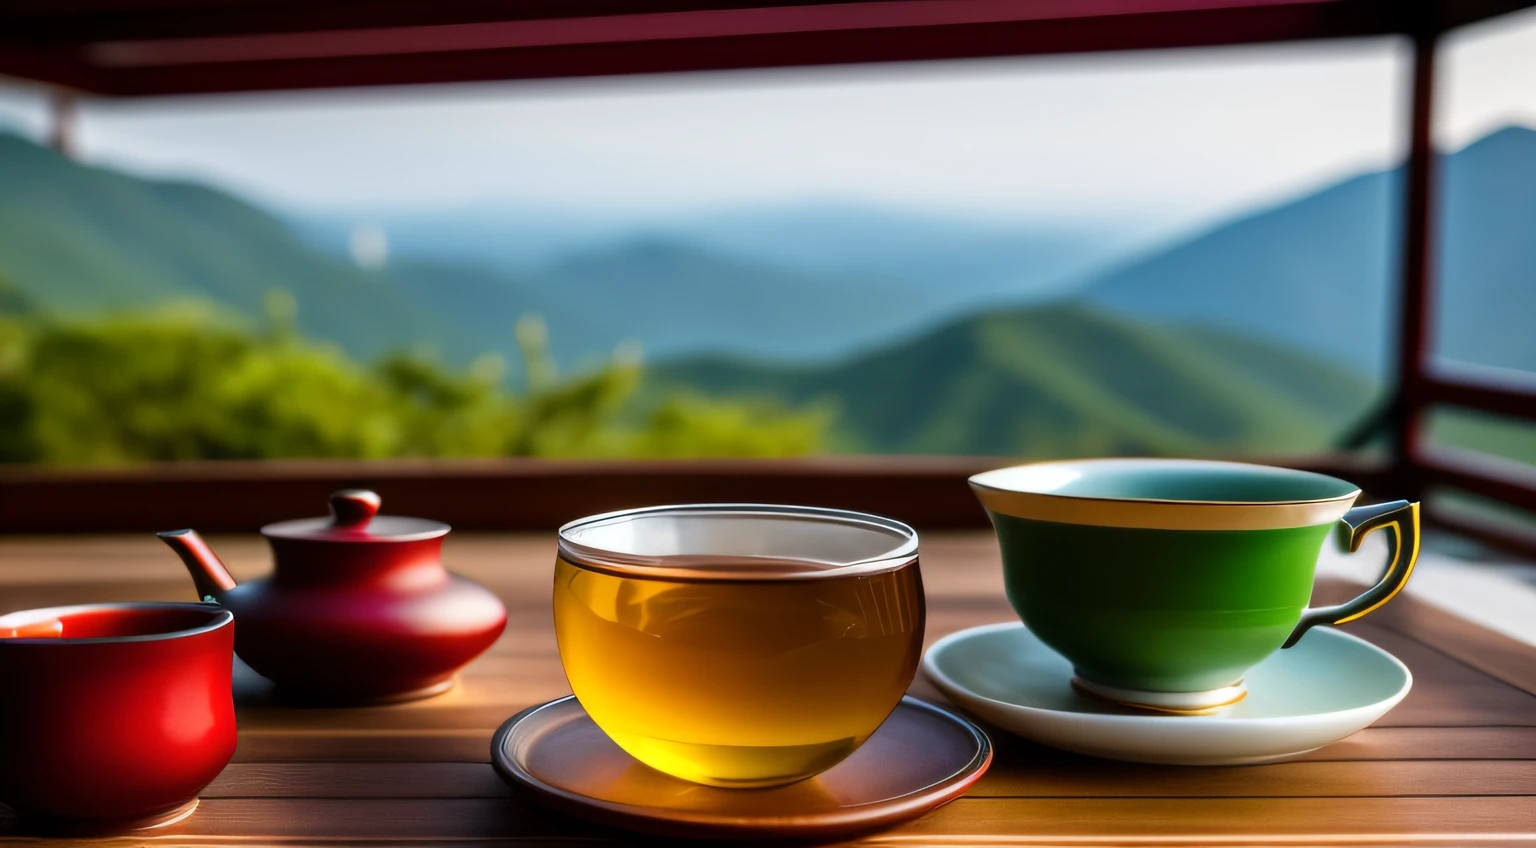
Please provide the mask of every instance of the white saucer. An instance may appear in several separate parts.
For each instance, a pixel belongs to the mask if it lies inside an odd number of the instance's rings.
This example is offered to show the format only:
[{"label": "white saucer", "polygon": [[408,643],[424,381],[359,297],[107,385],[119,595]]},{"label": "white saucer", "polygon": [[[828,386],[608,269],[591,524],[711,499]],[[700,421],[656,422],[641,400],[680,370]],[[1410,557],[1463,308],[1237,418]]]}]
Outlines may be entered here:
[{"label": "white saucer", "polygon": [[1010,622],[973,628],[950,635],[929,648],[922,662],[925,673],[954,703],[995,726],[1057,748],[1106,758],[1153,763],[1193,765],[1239,765],[1284,760],[1336,742],[1371,724],[1402,700],[1412,686],[1411,672],[1391,654],[1363,640],[1329,628],[1314,628],[1292,649],[1278,651],[1246,673],[1247,698],[1207,716],[1157,715],[1109,704],[1074,690],[1072,664],[1041,642],[1020,623]]}]

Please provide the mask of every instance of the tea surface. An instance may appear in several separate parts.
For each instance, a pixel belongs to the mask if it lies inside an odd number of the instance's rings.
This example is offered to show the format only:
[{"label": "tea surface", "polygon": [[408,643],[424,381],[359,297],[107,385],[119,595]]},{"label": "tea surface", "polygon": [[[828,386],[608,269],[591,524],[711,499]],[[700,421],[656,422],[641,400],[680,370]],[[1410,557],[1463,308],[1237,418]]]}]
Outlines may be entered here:
[{"label": "tea surface", "polygon": [[739,787],[776,785],[800,780],[831,767],[856,749],[894,709],[913,678],[921,650],[925,611],[917,562],[882,574],[766,582],[677,582],[602,574],[557,558],[553,609],[561,658],[574,693],[595,722],[628,753],[658,770],[699,783]]}]

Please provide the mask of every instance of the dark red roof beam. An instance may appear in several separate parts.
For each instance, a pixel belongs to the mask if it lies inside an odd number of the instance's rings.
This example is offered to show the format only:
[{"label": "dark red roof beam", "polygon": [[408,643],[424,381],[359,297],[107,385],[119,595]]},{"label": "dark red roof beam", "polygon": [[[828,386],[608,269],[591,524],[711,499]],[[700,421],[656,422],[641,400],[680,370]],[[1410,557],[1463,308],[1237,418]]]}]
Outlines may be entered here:
[{"label": "dark red roof beam", "polygon": [[81,86],[93,92],[123,96],[520,79],[965,58],[1197,46],[1372,35],[1397,31],[1391,4],[1385,0],[896,0],[868,2],[532,20],[487,24],[371,29],[166,40],[98,42],[57,51],[73,82],[13,68],[11,52],[0,45],[0,72]]},{"label": "dark red roof beam", "polygon": [[[428,26],[530,20],[774,7],[756,0],[435,0],[426,3],[419,0],[12,0],[0,5],[0,30],[14,43],[65,45],[104,41],[164,39],[248,34]],[[1530,6],[1529,0],[1438,0],[1434,13],[1439,29],[1456,27]],[[1101,15],[1109,4],[1087,1],[1072,4],[1077,15]],[[1160,5],[1171,11],[1182,4],[1152,1],[1133,4],[1145,13]],[[802,0],[793,6],[848,5],[850,0]]]},{"label": "dark red roof beam", "polygon": [[[936,3],[894,3],[887,0],[802,0],[790,3],[753,0],[442,0],[423,2],[419,0],[11,0],[0,4],[0,31],[17,43],[63,46],[106,41],[178,39],[240,35],[401,28],[564,19],[630,18],[708,12],[750,11],[797,14],[824,6],[834,18],[844,17],[849,9],[863,6],[876,16],[901,15],[900,7],[928,7],[961,19],[973,13],[976,4],[958,0]],[[990,4],[1008,19],[1089,18],[1247,6],[1288,5],[1299,0],[1004,0]],[[1475,6],[1497,6],[1520,0],[1475,0]],[[828,20],[813,15],[808,21]]]},{"label": "dark red roof beam", "polygon": [[1496,17],[1533,6],[1532,0],[1440,0],[1437,4],[1437,16],[1436,23],[1441,32]]}]

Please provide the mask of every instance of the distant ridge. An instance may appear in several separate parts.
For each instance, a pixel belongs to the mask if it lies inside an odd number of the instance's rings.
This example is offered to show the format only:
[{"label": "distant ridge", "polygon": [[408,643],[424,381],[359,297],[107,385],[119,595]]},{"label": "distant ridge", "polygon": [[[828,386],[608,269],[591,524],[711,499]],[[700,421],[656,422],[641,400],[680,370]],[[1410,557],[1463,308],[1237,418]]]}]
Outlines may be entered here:
[{"label": "distant ridge", "polygon": [[679,361],[661,366],[654,375],[655,387],[685,386],[716,394],[777,397],[799,403],[824,402],[839,406],[847,450],[1037,456],[1117,454],[1199,454],[1261,449],[1270,454],[1324,450],[1375,402],[1375,392],[1365,380],[1282,346],[1205,329],[1155,328],[1082,305],[1060,305],[987,313],[948,324],[909,342],[820,368],[789,368],[712,358]]},{"label": "distant ridge", "polygon": [[336,342],[357,355],[371,356],[411,339],[433,338],[451,353],[465,355],[447,325],[417,309],[386,280],[312,251],[296,241],[283,222],[228,194],[188,182],[143,179],[76,162],[13,135],[0,135],[0,268],[38,309],[71,314],[147,308],[178,299],[201,298],[261,321],[268,292],[282,287],[297,299],[299,329],[315,337]]},{"label": "distant ridge", "polygon": [[192,183],[146,179],[73,161],[15,135],[0,135],[0,267],[38,308],[67,315],[150,308],[176,300],[201,298],[260,323],[269,291],[285,289],[297,302],[299,330],[313,338],[334,342],[355,356],[370,358],[396,348],[429,348],[453,362],[466,362],[489,350],[516,355],[512,328],[524,314],[537,313],[548,323],[554,354],[566,369],[609,355],[619,343],[635,339],[654,357],[730,347],[759,356],[811,359],[837,355],[926,326],[932,316],[913,306],[917,285],[858,274],[826,277],[707,250],[673,236],[640,234],[579,250],[536,272],[519,273],[462,262],[406,260],[372,271],[314,247],[287,223],[228,193]]},{"label": "distant ridge", "polygon": [[1536,371],[1536,333],[1532,333],[1532,316],[1536,316],[1536,129],[1511,125],[1477,140],[1450,158],[1446,170],[1440,258],[1440,297],[1435,332],[1442,350],[1453,360]]},{"label": "distant ridge", "polygon": [[[1356,176],[1296,200],[1247,215],[1101,276],[1083,289],[1086,301],[1123,314],[1167,323],[1194,324],[1256,334],[1367,373],[1381,374],[1395,338],[1393,321],[1399,249],[1401,170]],[[1510,125],[1442,158],[1439,261],[1440,306],[1436,331],[1443,353],[1450,358],[1511,368],[1536,369],[1536,345],[1525,318],[1536,310],[1536,169],[1536,129]]]}]

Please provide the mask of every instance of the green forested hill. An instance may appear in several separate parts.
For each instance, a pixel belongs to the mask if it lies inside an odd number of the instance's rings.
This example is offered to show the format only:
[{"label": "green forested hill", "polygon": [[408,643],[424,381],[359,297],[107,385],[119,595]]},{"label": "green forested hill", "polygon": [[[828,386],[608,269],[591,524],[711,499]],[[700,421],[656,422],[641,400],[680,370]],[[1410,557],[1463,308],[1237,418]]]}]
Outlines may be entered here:
[{"label": "green forested hill", "polygon": [[768,395],[800,403],[823,401],[838,406],[845,449],[905,452],[963,452],[1023,456],[1164,453],[1193,454],[1248,450],[1277,453],[1323,449],[1369,407],[1373,398],[1367,382],[1276,345],[1211,331],[1153,328],[1083,306],[1060,305],[985,314],[950,324],[914,340],[828,367],[790,369],[718,359],[684,360],[660,367],[652,377],[655,387],[690,386],[712,393]]},{"label": "green forested hill", "polygon": [[661,356],[727,347],[806,358],[849,349],[852,341],[882,338],[925,320],[907,299],[914,287],[860,275],[818,276],[713,253],[689,244],[641,235],[575,253],[547,268],[521,275],[472,264],[419,261],[395,262],[380,270],[366,270],[304,242],[283,220],[227,192],[187,182],[155,180],[76,162],[17,136],[0,132],[0,265],[22,293],[41,309],[61,315],[87,315],[125,309],[149,309],[177,299],[204,299],[237,315],[262,317],[268,292],[283,288],[297,301],[299,329],[308,337],[336,344],[364,360],[396,348],[431,348],[451,362],[463,363],[488,350],[516,356],[511,329],[522,314],[540,313],[552,331],[552,354],[564,368],[605,359],[621,341],[638,340],[646,351]]},{"label": "green forested hill", "polygon": [[313,251],[294,238],[281,221],[225,193],[190,183],[146,180],[75,162],[14,136],[0,133],[0,266],[17,289],[39,308],[62,314],[88,314],[123,309],[147,309],[175,299],[205,299],[242,315],[265,315],[264,299],[272,289],[285,289],[297,300],[299,328],[310,336],[338,343],[355,355],[370,356],[426,338],[455,359],[474,355],[481,346],[414,304],[387,279]]}]

